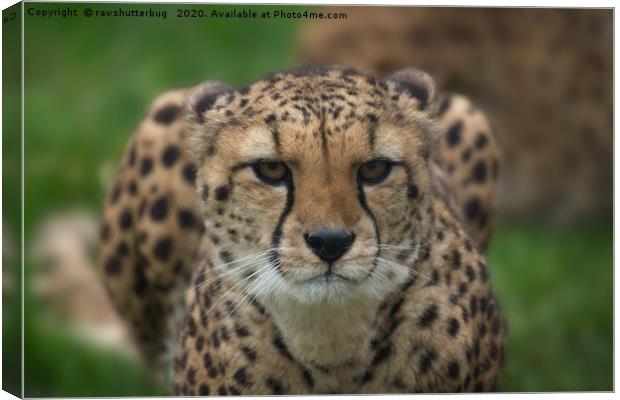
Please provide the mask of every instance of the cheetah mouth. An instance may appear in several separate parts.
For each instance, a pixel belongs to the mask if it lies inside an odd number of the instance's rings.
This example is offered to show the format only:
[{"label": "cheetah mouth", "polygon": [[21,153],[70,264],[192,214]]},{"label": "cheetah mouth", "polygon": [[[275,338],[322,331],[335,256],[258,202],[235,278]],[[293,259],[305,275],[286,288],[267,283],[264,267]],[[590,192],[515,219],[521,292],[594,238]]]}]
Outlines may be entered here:
[{"label": "cheetah mouth", "polygon": [[322,284],[327,285],[335,283],[341,281],[352,283],[357,283],[357,281],[343,275],[337,273],[330,269],[324,273],[318,274],[312,277],[297,281],[293,282],[298,285],[317,284]]}]

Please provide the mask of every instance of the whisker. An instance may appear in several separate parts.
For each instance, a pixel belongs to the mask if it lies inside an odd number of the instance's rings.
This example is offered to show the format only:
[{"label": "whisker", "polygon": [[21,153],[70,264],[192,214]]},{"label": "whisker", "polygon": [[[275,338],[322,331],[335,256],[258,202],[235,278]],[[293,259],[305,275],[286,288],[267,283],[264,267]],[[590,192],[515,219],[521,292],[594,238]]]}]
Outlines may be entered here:
[{"label": "whisker", "polygon": [[[234,268],[229,270],[224,271],[220,273],[214,273],[214,276],[201,282],[197,285],[193,285],[188,289],[183,292],[182,295],[185,295],[191,291],[198,289],[207,285],[219,279],[223,281],[216,287],[220,287],[226,277],[230,275],[241,273],[241,272],[257,265],[261,260],[257,259],[240,266]],[[206,274],[206,270],[205,272],[201,272],[201,274]]]},{"label": "whisker", "polygon": [[411,267],[408,267],[404,265],[398,263],[381,257],[377,257],[378,261],[385,263],[391,266],[400,267],[406,268],[416,275],[421,277],[429,281],[433,280],[429,277],[423,274]]},{"label": "whisker", "polygon": [[198,285],[194,285],[190,287],[180,295],[184,296],[191,291],[197,289],[214,281],[222,278],[228,275],[232,275],[255,265],[259,262],[263,261],[262,257],[275,250],[295,250],[295,247],[280,247],[278,248],[271,248],[258,253],[253,253],[227,263],[219,264],[215,265],[208,271],[206,268],[201,271],[198,276],[206,275],[210,271],[213,271],[221,269],[227,266],[231,266],[245,261],[242,265],[217,273],[212,277],[199,283]]}]

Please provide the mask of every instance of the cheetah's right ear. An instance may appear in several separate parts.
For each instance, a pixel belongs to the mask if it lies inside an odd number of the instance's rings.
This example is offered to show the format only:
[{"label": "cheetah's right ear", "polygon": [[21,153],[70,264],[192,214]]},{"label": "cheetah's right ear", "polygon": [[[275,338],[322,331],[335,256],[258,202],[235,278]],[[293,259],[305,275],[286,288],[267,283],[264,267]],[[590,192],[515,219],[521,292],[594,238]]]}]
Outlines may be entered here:
[{"label": "cheetah's right ear", "polygon": [[412,97],[418,101],[420,110],[434,110],[436,99],[436,91],[434,79],[430,75],[423,71],[413,68],[406,68],[398,71],[388,78],[388,81],[396,82],[399,87],[403,89]]},{"label": "cheetah's right ear", "polygon": [[219,97],[225,94],[233,92],[233,89],[225,83],[218,81],[207,81],[189,90],[186,96],[185,105],[185,116],[191,121],[202,123],[205,121],[205,115],[213,106]]}]

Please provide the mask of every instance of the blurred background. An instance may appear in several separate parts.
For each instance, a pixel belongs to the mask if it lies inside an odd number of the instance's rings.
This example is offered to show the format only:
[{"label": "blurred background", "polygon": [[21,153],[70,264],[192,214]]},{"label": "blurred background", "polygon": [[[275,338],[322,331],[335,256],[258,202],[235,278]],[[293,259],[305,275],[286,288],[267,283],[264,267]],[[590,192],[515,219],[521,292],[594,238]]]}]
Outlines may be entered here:
[{"label": "blurred background", "polygon": [[[308,7],[180,5],[69,4],[81,17],[62,19],[25,16],[25,277],[24,364],[26,397],[166,395],[166,388],[142,366],[126,330],[108,300],[92,266],[97,252],[98,213],[127,139],[154,96],[173,87],[194,85],[211,78],[242,86],[274,71],[307,62],[348,64],[383,77],[400,68],[414,65],[434,75],[443,90],[457,91],[473,97],[487,111],[499,137],[506,160],[501,175],[502,214],[488,253],[493,283],[509,325],[508,360],[498,388],[502,391],[612,391],[613,350],[612,93],[612,11],[608,10],[489,9],[359,7],[327,10],[347,13],[347,19],[338,21],[291,19],[249,20],[238,19],[176,18],[176,9],[284,11],[318,11]],[[19,120],[3,127],[3,181],[3,312],[4,365],[19,363],[19,137]],[[84,8],[115,9],[165,10],[168,18],[82,18]],[[19,95],[19,81],[5,86],[5,97]],[[4,376],[5,386],[19,387],[17,372]],[[63,8],[65,4],[27,4],[26,9]]]}]

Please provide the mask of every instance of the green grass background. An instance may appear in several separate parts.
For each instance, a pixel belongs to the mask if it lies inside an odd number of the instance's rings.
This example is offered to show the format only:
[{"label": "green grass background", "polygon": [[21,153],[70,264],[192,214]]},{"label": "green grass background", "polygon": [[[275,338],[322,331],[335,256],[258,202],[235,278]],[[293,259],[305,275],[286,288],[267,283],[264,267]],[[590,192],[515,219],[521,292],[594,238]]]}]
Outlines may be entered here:
[{"label": "green grass background", "polygon": [[[98,212],[104,193],[100,177],[101,165],[113,165],[118,160],[127,139],[151,100],[158,94],[172,87],[196,84],[207,79],[221,79],[235,86],[250,82],[271,71],[296,65],[294,48],[299,22],[293,20],[259,21],[197,19],[176,19],[174,9],[186,6],[140,5],[131,8],[168,10],[168,19],[108,18],[41,19],[26,16],[25,46],[26,102],[25,232],[26,254],[33,229],[46,215],[75,204]],[[510,337],[506,367],[501,379],[500,391],[549,391],[612,390],[612,247],[613,239],[611,214],[572,226],[548,227],[537,221],[501,221],[491,246],[489,260],[493,282],[509,323]],[[76,340],[62,324],[52,324],[28,291],[29,272],[26,276],[25,359],[25,395],[30,396],[105,396],[166,394],[165,388],[155,383],[140,365],[116,355],[98,350]],[[18,238],[18,218],[4,216]],[[15,159],[17,153],[8,151],[5,144],[5,163]],[[118,8],[119,4],[91,5],[90,8]],[[228,9],[232,7],[201,5],[203,9]],[[50,8],[51,4],[30,4],[25,7]],[[15,359],[19,348],[5,348]],[[5,322],[5,335],[16,334]],[[84,6],[70,4],[81,12]],[[252,7],[260,11],[269,7]]]}]

